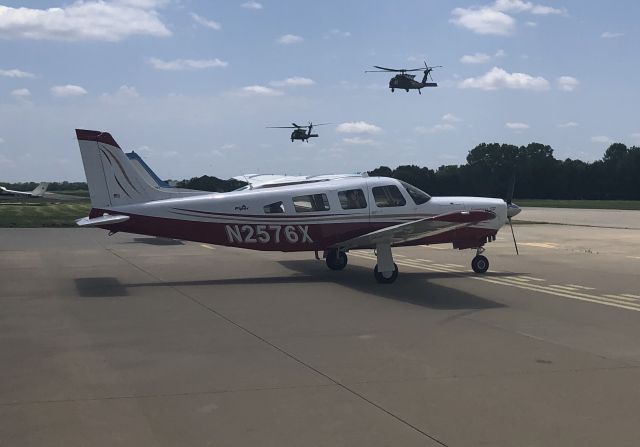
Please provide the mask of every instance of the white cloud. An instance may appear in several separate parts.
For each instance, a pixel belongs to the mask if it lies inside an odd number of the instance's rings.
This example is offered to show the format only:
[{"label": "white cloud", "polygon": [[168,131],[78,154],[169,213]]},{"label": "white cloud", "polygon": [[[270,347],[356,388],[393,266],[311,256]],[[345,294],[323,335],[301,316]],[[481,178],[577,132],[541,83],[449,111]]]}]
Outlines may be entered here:
[{"label": "white cloud", "polygon": [[35,76],[34,74],[17,69],[0,69],[0,76],[18,78],[34,78]]},{"label": "white cloud", "polygon": [[242,4],[241,7],[245,9],[254,10],[259,10],[263,9],[263,5],[260,3],[256,1],[249,1]]},{"label": "white cloud", "polygon": [[149,58],[147,61],[153,68],[168,71],[173,71],[192,70],[210,68],[224,67],[228,66],[228,63],[217,58],[213,59],[193,60],[195,59],[177,59],[169,61],[165,61],[157,58]]},{"label": "white cloud", "polygon": [[612,139],[607,136],[601,135],[597,136],[594,136],[590,138],[591,142],[598,143],[606,143],[604,144],[612,143]]},{"label": "white cloud", "polygon": [[[470,30],[478,34],[491,35],[502,35],[504,36],[512,34],[516,27],[516,20],[509,14],[528,13],[536,15],[563,14],[563,10],[555,8],[521,0],[497,0],[493,3],[485,6],[465,8],[456,8],[452,10],[450,22],[456,25]],[[532,22],[527,22],[531,27]]]},{"label": "white cloud", "polygon": [[15,8],[0,5],[0,38],[19,39],[82,41],[87,40],[118,41],[134,35],[145,35],[159,37],[168,36],[172,34],[159,18],[156,8],[163,6],[166,2],[150,1],[117,1],[109,2],[94,0],[78,1],[62,7],[45,9],[35,9],[23,7]]},{"label": "white cloud", "polygon": [[372,134],[376,134],[381,132],[383,130],[381,128],[373,124],[362,121],[356,122],[345,122],[338,125],[336,129],[337,132],[344,133],[359,134],[357,133]]},{"label": "white cloud", "polygon": [[285,34],[277,39],[277,42],[281,44],[294,44],[303,42],[305,40],[300,36],[299,36],[291,34]]},{"label": "white cloud", "polygon": [[488,54],[484,53],[477,52],[471,55],[465,55],[460,58],[460,63],[471,64],[480,64],[488,62],[493,59],[496,58],[496,59],[505,57],[506,53],[503,49],[499,49],[493,56]]},{"label": "white cloud", "polygon": [[358,136],[354,137],[348,138],[343,138],[343,142],[347,144],[354,145],[372,145],[376,144],[376,140],[362,138]]},{"label": "white cloud", "polygon": [[344,31],[337,29],[332,29],[323,35],[323,39],[328,39],[333,37],[337,37],[344,38],[351,37],[352,33],[348,31]]},{"label": "white cloud", "polygon": [[258,85],[247,86],[242,88],[242,91],[246,94],[250,95],[267,96],[278,96],[283,95],[283,92],[269,87]]},{"label": "white cloud", "polygon": [[455,126],[449,123],[440,123],[431,127],[417,126],[415,129],[416,132],[421,133],[437,133],[451,131],[455,130],[456,128]]},{"label": "white cloud", "polygon": [[24,99],[30,97],[31,93],[27,88],[19,88],[21,89],[17,89],[13,90],[10,94],[15,98]]},{"label": "white cloud", "polygon": [[508,122],[504,124],[506,128],[513,130],[525,130],[531,128],[528,124],[520,122]]},{"label": "white cloud", "polygon": [[507,73],[503,68],[493,67],[489,72],[479,77],[464,79],[459,85],[460,88],[475,88],[485,90],[512,89],[535,90],[545,90],[549,89],[549,83],[544,77],[535,77],[525,73]]},{"label": "white cloud", "polygon": [[485,53],[475,53],[471,55],[464,55],[460,58],[460,62],[462,63],[469,64],[478,64],[485,63],[491,60],[491,56]]},{"label": "white cloud", "polygon": [[559,90],[567,92],[571,92],[575,90],[580,83],[576,78],[569,76],[562,76],[557,79],[557,85]]},{"label": "white cloud", "polygon": [[508,35],[512,33],[515,28],[516,21],[510,16],[500,11],[486,8],[455,8],[452,12],[453,17],[449,21],[460,27],[466,28],[478,34],[489,35]]},{"label": "white cloud", "polygon": [[63,85],[55,86],[51,87],[50,90],[51,94],[56,97],[70,97],[83,95],[89,93],[83,87],[76,85],[66,84],[68,85]]},{"label": "white cloud", "polygon": [[129,100],[138,98],[140,95],[134,87],[126,85],[121,85],[115,93],[111,94],[105,93],[101,95],[100,99],[107,102],[116,103],[121,103],[126,102]]},{"label": "white cloud", "polygon": [[569,122],[558,124],[558,126],[556,127],[563,128],[568,128],[577,127],[580,125],[576,122],[570,121]]},{"label": "white cloud", "polygon": [[191,12],[190,15],[195,22],[201,25],[210,29],[216,30],[220,30],[221,29],[221,25],[217,22],[212,20],[207,19],[195,13]]},{"label": "white cloud", "polygon": [[601,34],[601,38],[611,39],[612,38],[618,38],[623,36],[625,34],[618,32],[614,32],[606,31]]},{"label": "white cloud", "polygon": [[462,119],[450,113],[446,113],[442,118],[442,121],[451,123],[462,122]]},{"label": "white cloud", "polygon": [[562,14],[563,10],[547,6],[534,4],[534,3],[521,0],[496,0],[492,7],[496,10],[506,12],[515,12],[513,13],[528,12],[538,15],[557,14]]},{"label": "white cloud", "polygon": [[270,82],[270,85],[278,87],[295,86],[309,86],[317,83],[312,79],[303,77],[296,76],[288,78],[278,81],[274,81]]},{"label": "white cloud", "polygon": [[532,27],[537,27],[537,23],[532,21],[526,21],[525,24],[526,26],[530,27],[534,28]]}]

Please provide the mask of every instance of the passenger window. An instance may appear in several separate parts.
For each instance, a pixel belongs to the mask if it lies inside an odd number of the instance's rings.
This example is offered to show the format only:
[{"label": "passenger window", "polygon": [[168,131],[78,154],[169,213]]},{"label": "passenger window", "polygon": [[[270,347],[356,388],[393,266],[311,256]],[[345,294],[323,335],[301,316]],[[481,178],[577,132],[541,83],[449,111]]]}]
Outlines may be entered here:
[{"label": "passenger window", "polygon": [[284,205],[282,201],[280,201],[270,204],[264,206],[264,213],[268,214],[277,213],[283,213],[285,212]]},{"label": "passenger window", "polygon": [[296,212],[328,211],[330,208],[328,200],[326,194],[315,194],[311,195],[298,196],[293,198],[294,207]]},{"label": "passenger window", "polygon": [[364,193],[361,189],[351,189],[353,190],[339,191],[338,196],[342,209],[360,209],[367,208],[367,204]]},{"label": "passenger window", "polygon": [[416,205],[420,205],[428,202],[432,197],[421,190],[405,182],[401,181],[400,182],[404,187],[409,195],[415,203]]},{"label": "passenger window", "polygon": [[407,203],[404,197],[398,188],[394,185],[387,186],[373,187],[372,192],[377,207],[396,207],[403,206]]}]

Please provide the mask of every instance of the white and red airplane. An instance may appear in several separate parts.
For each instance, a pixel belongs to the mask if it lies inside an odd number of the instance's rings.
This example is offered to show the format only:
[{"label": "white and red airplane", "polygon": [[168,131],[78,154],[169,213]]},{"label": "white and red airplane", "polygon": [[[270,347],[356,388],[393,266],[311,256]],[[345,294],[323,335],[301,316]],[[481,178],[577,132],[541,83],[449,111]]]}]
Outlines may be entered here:
[{"label": "white and red airplane", "polygon": [[20,191],[10,190],[4,187],[0,186],[0,191],[3,193],[17,195],[28,196],[34,198],[44,197],[49,184],[45,182],[41,182],[33,191]]},{"label": "white and red airplane", "polygon": [[347,175],[304,178],[260,183],[231,192],[188,195],[173,192],[146,181],[132,165],[110,133],[76,129],[77,135],[90,194],[92,208],[89,216],[78,220],[77,224],[82,227],[99,227],[112,232],[124,232],[193,241],[249,249],[289,252],[306,251],[323,252],[329,269],[342,270],[347,264],[347,252],[352,249],[375,249],[377,264],[374,269],[375,279],[381,283],[393,283],[398,275],[397,265],[393,262],[392,247],[399,246],[451,243],[458,249],[477,249],[471,265],[476,273],[485,273],[489,266],[488,258],[482,255],[485,243],[495,240],[496,234],[512,217],[520,212],[520,208],[501,199],[470,197],[432,197],[407,183],[391,178]]}]

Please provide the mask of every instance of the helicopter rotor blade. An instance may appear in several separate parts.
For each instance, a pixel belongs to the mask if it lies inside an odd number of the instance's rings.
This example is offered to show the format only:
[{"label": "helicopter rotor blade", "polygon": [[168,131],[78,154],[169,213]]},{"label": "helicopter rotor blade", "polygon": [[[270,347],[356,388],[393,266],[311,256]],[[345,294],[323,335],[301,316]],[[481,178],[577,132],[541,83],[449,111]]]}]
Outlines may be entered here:
[{"label": "helicopter rotor blade", "polygon": [[289,129],[294,128],[296,127],[290,126],[266,126],[266,128],[272,128],[285,129]]}]

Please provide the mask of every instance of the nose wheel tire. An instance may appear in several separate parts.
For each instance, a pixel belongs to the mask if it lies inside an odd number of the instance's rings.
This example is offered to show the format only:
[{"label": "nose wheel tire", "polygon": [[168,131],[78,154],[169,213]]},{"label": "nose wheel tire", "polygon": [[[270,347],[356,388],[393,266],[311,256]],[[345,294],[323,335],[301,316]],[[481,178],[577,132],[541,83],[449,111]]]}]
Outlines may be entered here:
[{"label": "nose wheel tire", "polygon": [[326,257],[326,263],[328,267],[332,270],[341,270],[345,268],[348,262],[348,259],[346,253],[339,251],[335,250],[331,250]]},{"label": "nose wheel tire", "polygon": [[478,255],[473,258],[471,265],[474,272],[480,274],[484,273],[488,270],[489,266],[489,260],[484,256],[482,255]]},{"label": "nose wheel tire", "polygon": [[397,279],[398,273],[398,267],[394,262],[394,268],[393,272],[387,272],[383,273],[378,271],[378,264],[374,268],[374,275],[378,283],[387,284],[393,283]]}]

